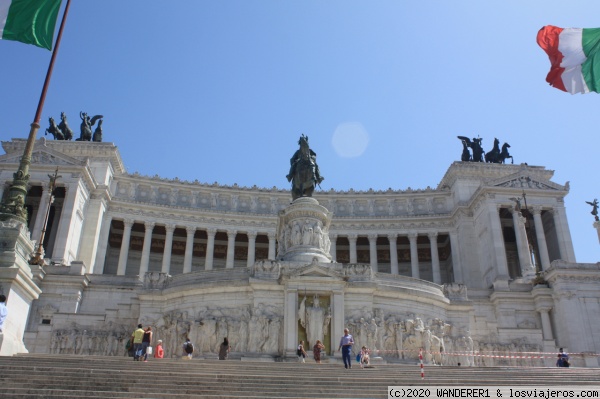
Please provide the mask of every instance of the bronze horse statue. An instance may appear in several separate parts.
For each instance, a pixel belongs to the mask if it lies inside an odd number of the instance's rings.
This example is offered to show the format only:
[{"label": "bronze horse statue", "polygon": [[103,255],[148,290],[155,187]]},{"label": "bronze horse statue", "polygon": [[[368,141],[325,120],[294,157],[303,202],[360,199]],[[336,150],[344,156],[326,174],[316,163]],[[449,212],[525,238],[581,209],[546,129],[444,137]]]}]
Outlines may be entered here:
[{"label": "bronze horse statue", "polygon": [[507,158],[511,158],[511,163],[513,163],[513,157],[509,153],[507,148],[510,148],[510,145],[508,143],[504,143],[501,151],[499,148],[499,141],[496,137],[494,141],[494,146],[491,152],[486,153],[485,158],[486,162],[491,163],[504,163]]},{"label": "bronze horse statue", "polygon": [[499,140],[495,137],[494,142],[493,149],[489,152],[485,154],[485,159],[486,163],[502,163],[500,162],[499,161],[500,152],[499,145]]},{"label": "bronze horse statue", "polygon": [[67,121],[67,117],[65,113],[61,111],[61,121],[58,126],[58,128],[62,131],[65,140],[72,140],[73,136],[73,132],[68,125]]},{"label": "bronze horse statue", "polygon": [[55,140],[65,140],[64,134],[56,124],[54,118],[50,117],[49,120],[50,126],[45,131],[45,135],[49,134],[48,133],[52,134]]},{"label": "bronze horse statue", "polygon": [[320,174],[316,160],[316,153],[309,148],[308,137],[303,134],[299,140],[300,149],[296,151],[290,162],[291,165],[289,174],[286,176],[288,181],[292,183],[292,198],[295,200],[301,197],[312,197],[315,187],[321,183],[324,179]]},{"label": "bronze horse statue", "polygon": [[509,153],[507,149],[507,148],[511,148],[509,144],[505,142],[502,147],[502,149],[499,156],[499,163],[505,163],[505,160],[508,158],[512,159],[511,160],[511,164],[515,163],[513,158]]}]

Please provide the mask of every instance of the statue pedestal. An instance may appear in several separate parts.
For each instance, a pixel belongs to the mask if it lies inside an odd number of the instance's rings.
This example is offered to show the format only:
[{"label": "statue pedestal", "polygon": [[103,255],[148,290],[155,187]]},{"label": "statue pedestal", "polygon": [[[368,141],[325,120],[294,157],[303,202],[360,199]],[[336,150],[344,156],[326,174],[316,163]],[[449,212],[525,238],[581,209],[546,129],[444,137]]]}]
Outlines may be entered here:
[{"label": "statue pedestal", "polygon": [[280,212],[277,232],[279,240],[278,259],[285,261],[291,261],[311,263],[316,258],[318,262],[331,262],[332,258],[329,252],[331,244],[328,233],[332,215],[326,208],[320,205],[317,200],[311,197],[302,197],[297,199],[289,206]]},{"label": "statue pedestal", "polygon": [[24,223],[10,219],[0,223],[0,241],[4,244],[0,252],[0,292],[8,298],[6,304],[8,313],[0,339],[0,355],[5,356],[28,352],[23,343],[23,337],[32,302],[39,297],[41,290],[35,282],[28,260],[34,249],[34,243],[30,240],[28,231]]}]

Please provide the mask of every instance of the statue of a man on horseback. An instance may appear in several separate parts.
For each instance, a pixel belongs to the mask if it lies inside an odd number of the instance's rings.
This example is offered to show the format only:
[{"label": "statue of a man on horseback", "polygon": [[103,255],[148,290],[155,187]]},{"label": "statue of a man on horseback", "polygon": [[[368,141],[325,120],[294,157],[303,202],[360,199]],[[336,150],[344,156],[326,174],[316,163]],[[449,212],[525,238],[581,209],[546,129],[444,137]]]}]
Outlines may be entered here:
[{"label": "statue of a man on horseback", "polygon": [[308,142],[308,136],[302,135],[299,140],[300,149],[296,151],[290,161],[290,169],[289,173],[286,177],[292,184],[292,194],[293,200],[302,197],[311,197],[315,187],[321,183],[324,179],[320,174],[319,168],[316,162],[316,153],[310,149]]}]

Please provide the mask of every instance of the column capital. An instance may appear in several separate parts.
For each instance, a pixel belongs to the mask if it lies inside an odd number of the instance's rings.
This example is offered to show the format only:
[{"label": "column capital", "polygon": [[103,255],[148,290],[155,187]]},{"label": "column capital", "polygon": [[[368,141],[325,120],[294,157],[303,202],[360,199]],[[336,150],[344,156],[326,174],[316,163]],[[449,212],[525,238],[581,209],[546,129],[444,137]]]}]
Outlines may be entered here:
[{"label": "column capital", "polygon": [[174,224],[169,223],[165,224],[165,229],[167,233],[168,234],[173,233],[177,226]]},{"label": "column capital", "polygon": [[534,206],[533,205],[530,209],[530,212],[534,215],[541,215],[542,209],[542,207],[538,205]]},{"label": "column capital", "polygon": [[185,228],[188,235],[193,235],[197,229],[195,226],[186,226]]},{"label": "column capital", "polygon": [[246,232],[248,239],[256,239],[256,238],[258,234],[258,232],[256,231],[250,231]]},{"label": "column capital", "polygon": [[353,234],[348,234],[347,237],[349,240],[356,241],[358,237],[358,234],[357,234],[351,233]]},{"label": "column capital", "polygon": [[127,219],[123,219],[123,221],[125,228],[131,228],[135,222],[135,220],[134,219],[126,218]]},{"label": "column capital", "polygon": [[398,233],[388,233],[387,235],[388,239],[391,243],[393,241],[395,242],[398,236]]},{"label": "column capital", "polygon": [[370,233],[369,235],[368,233],[368,238],[371,242],[371,240],[376,240],[378,238],[378,234],[374,233]]},{"label": "column capital", "polygon": [[336,233],[331,233],[330,231],[329,235],[330,239],[336,240],[338,238],[338,234]]},{"label": "column capital", "polygon": [[154,226],[155,226],[155,222],[145,222],[144,225],[146,230],[153,230]]},{"label": "column capital", "polygon": [[427,234],[431,241],[432,240],[436,239],[438,236],[438,232],[430,232],[428,233]]},{"label": "column capital", "polygon": [[276,233],[272,232],[270,232],[267,234],[269,239],[270,240],[276,239]]},{"label": "column capital", "polygon": [[409,239],[410,240],[416,240],[418,236],[418,233],[413,231],[412,231],[408,233],[407,236]]},{"label": "column capital", "polygon": [[206,231],[208,236],[213,236],[213,238],[216,234],[217,230],[216,228],[207,228]]},{"label": "column capital", "polygon": [[233,237],[234,239],[237,234],[237,230],[233,229],[228,229],[226,232],[228,236],[228,238]]}]

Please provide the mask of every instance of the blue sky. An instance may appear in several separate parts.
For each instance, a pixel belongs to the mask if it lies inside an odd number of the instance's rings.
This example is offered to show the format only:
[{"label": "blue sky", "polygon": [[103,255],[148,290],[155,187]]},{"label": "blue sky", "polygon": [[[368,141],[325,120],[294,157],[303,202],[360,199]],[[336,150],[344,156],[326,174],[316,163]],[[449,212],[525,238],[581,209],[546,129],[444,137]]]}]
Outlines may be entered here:
[{"label": "blue sky", "polygon": [[[128,172],[230,185],[289,188],[285,176],[300,133],[308,134],[311,146],[317,153],[325,190],[377,190],[436,187],[451,163],[460,159],[462,147],[456,136],[482,137],[484,150],[489,151],[495,137],[510,144],[515,163],[544,166],[555,171],[554,181],[560,184],[571,181],[566,207],[578,262],[599,262],[600,248],[589,206],[584,202],[599,197],[597,116],[600,106],[598,94],[571,95],[550,87],[544,80],[550,66],[546,55],[535,43],[537,31],[546,24],[568,27],[599,27],[600,1],[512,0],[274,1],[127,0],[73,1],[42,117],[41,137],[51,115],[56,119],[65,111],[73,128],[79,126],[79,111],[104,115],[104,140],[117,144]],[[0,41],[0,88],[4,94],[0,114],[0,139],[26,138],[33,118],[51,52],[16,42]]]}]

